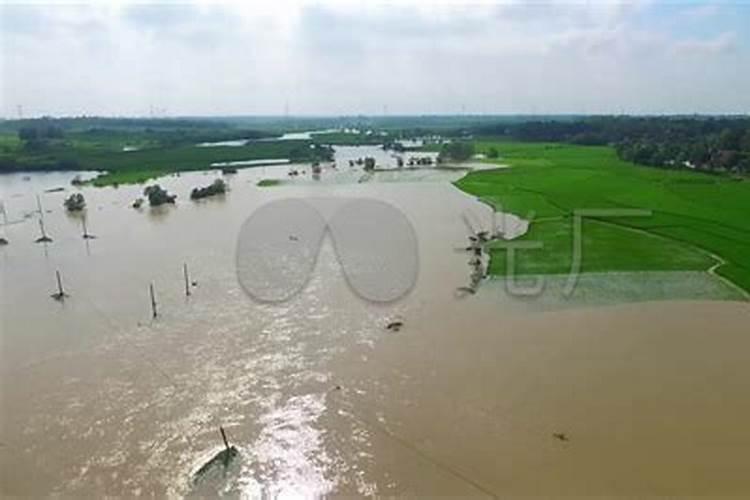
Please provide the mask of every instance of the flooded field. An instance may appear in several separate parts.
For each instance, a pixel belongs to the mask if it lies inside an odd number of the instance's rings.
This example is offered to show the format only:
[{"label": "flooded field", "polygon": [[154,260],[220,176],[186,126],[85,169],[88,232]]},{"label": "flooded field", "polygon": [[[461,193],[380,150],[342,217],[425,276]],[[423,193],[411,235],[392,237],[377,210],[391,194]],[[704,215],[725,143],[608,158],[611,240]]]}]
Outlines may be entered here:
[{"label": "flooded field", "polygon": [[[254,167],[226,177],[230,193],[191,203],[190,189],[209,184],[221,174],[217,170],[164,177],[157,182],[179,198],[176,206],[134,209],[130,206],[143,187],[80,188],[86,198],[88,230],[98,238],[84,241],[79,220],[61,208],[75,173],[1,176],[0,187],[9,222],[3,229],[10,244],[0,249],[2,327],[0,339],[0,493],[4,495],[174,495],[308,496],[332,494],[440,495],[561,494],[737,494],[750,491],[750,446],[747,351],[750,310],[724,283],[705,273],[665,273],[583,276],[572,298],[562,299],[559,278],[550,278],[541,297],[513,298],[502,280],[486,280],[474,296],[456,293],[468,280],[465,215],[488,227],[492,218],[488,207],[450,185],[465,172],[447,169],[393,169],[393,156],[374,147],[342,147],[317,178],[308,165]],[[235,250],[241,225],[257,209],[274,200],[315,197],[375,199],[391,204],[408,218],[417,235],[419,266],[415,287],[401,300],[384,304],[364,301],[349,287],[329,237],[325,239],[309,282],[299,294],[280,304],[257,303],[244,292],[237,279]],[[229,466],[194,474],[223,447],[220,424],[240,454]],[[373,154],[388,171],[366,173],[348,161]],[[38,244],[37,193],[42,201],[50,244]],[[58,269],[69,297],[63,303],[51,299]],[[153,320],[148,292],[153,282],[160,315]],[[184,295],[183,263],[190,269],[191,296]],[[367,219],[359,225],[363,235],[379,229]],[[280,186],[257,187],[263,179],[280,179]],[[401,330],[386,329],[394,321],[404,322]],[[305,173],[290,178],[290,167]],[[67,191],[44,192],[62,185]]]}]

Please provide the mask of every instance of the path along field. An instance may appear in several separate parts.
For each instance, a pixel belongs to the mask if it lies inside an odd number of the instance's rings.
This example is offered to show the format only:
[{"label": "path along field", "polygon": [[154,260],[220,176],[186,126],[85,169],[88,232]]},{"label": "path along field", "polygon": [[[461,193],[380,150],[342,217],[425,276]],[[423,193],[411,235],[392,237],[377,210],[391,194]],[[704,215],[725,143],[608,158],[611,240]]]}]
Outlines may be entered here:
[{"label": "path along field", "polygon": [[[515,274],[560,274],[570,272],[572,263],[574,211],[582,209],[643,209],[652,211],[650,216],[583,218],[581,271],[586,272],[618,271],[709,270],[729,280],[746,291],[750,291],[750,181],[683,170],[668,170],[637,166],[619,159],[612,148],[559,144],[480,141],[476,144],[478,152],[487,152],[493,145],[501,156],[495,161],[511,168],[473,172],[456,183],[459,188],[495,206],[497,210],[533,218],[529,232],[519,240],[542,242],[542,248],[516,251]],[[506,274],[506,250],[497,246],[491,249],[490,275]]]}]

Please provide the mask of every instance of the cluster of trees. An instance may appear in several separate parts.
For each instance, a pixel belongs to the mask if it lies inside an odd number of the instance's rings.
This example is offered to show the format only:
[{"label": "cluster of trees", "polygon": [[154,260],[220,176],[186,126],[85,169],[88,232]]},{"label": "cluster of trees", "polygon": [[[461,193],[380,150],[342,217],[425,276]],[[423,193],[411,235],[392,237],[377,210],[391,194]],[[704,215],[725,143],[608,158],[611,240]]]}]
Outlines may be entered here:
[{"label": "cluster of trees", "polygon": [[144,190],[144,194],[148,199],[150,205],[156,207],[165,204],[175,204],[176,195],[171,195],[164,189],[160,185],[156,184],[155,185],[147,186]]},{"label": "cluster of trees", "polygon": [[585,145],[613,145],[622,159],[645,165],[667,168],[693,168],[702,170],[750,173],[750,119],[727,117],[593,117],[567,121],[533,121],[512,125],[500,124],[478,127],[474,132],[479,135],[496,135],[500,133],[525,141],[566,142]]},{"label": "cluster of trees", "polygon": [[74,193],[64,200],[64,206],[68,211],[72,212],[76,212],[84,210],[86,206],[85,197],[80,193]]},{"label": "cluster of trees", "polygon": [[216,179],[211,185],[204,187],[197,187],[192,190],[190,196],[191,200],[195,200],[207,197],[226,193],[227,189],[226,183],[221,179]]},{"label": "cluster of trees", "polygon": [[472,142],[456,141],[452,141],[447,143],[443,144],[439,155],[439,160],[442,161],[450,160],[455,161],[465,161],[472,157],[474,153],[474,146]]},{"label": "cluster of trees", "polygon": [[304,143],[292,149],[289,153],[289,158],[292,163],[313,162],[328,162],[333,161],[334,155],[334,151],[331,146],[315,143],[308,144]]},{"label": "cluster of trees", "polygon": [[24,126],[18,129],[18,138],[22,143],[24,148],[30,150],[36,150],[44,148],[49,140],[61,139],[65,136],[62,128],[46,121],[46,120],[30,126]]}]

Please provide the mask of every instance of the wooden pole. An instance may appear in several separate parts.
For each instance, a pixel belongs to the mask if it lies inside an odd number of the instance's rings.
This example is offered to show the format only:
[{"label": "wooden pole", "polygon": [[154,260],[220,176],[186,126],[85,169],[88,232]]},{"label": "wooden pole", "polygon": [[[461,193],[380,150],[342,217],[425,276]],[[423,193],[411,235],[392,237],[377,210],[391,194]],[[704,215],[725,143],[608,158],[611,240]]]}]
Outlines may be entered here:
[{"label": "wooden pole", "polygon": [[62,285],[61,276],[59,270],[56,270],[56,277],[58,288],[58,292],[60,296],[64,296],[65,295],[64,290]]},{"label": "wooden pole", "polygon": [[62,283],[60,271],[56,269],[56,279],[58,288],[57,292],[52,294],[51,297],[59,301],[63,301],[67,295],[64,290]]},{"label": "wooden pole", "polygon": [[230,444],[229,446],[228,440],[225,433],[223,426],[220,426],[220,432],[226,449],[229,450],[230,448]]},{"label": "wooden pole", "polygon": [[86,221],[86,217],[84,216],[80,219],[82,220],[83,236],[84,239],[87,239],[89,235],[88,236]]},{"label": "wooden pole", "polygon": [[154,286],[152,282],[149,287],[150,293],[152,312],[152,317],[155,319],[157,316],[157,305],[155,295]]},{"label": "wooden pole", "polygon": [[184,277],[185,291],[186,296],[190,296],[191,295],[189,278],[188,269],[187,263],[184,263],[183,268]]}]

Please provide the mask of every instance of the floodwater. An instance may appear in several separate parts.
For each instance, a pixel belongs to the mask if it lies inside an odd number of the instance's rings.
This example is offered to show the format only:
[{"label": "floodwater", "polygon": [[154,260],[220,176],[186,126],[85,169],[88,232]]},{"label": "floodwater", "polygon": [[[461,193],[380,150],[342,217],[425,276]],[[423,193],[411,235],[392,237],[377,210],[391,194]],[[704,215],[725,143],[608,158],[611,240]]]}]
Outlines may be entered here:
[{"label": "floodwater", "polygon": [[[564,300],[554,278],[541,297],[514,298],[502,280],[485,281],[475,296],[456,293],[469,279],[466,220],[484,228],[490,224],[489,208],[450,185],[465,172],[434,169],[365,173],[347,165],[350,156],[378,153],[367,148],[337,151],[337,162],[313,179],[308,165],[293,166],[306,174],[289,178],[289,166],[254,167],[227,177],[231,191],[223,197],[192,202],[187,198],[192,187],[209,184],[220,174],[215,170],[161,178],[158,183],[179,196],[176,207],[130,209],[143,187],[81,188],[87,200],[88,231],[98,238],[84,241],[79,219],[61,210],[74,173],[0,176],[0,191],[10,223],[2,229],[10,244],[0,249],[2,328],[0,339],[0,495],[237,495],[241,496],[404,495],[747,494],[750,490],[750,399],[747,393],[750,308],[734,296],[722,283],[705,273],[664,273],[583,277],[573,297]],[[235,273],[235,249],[240,226],[259,206],[290,197],[370,198],[390,203],[405,215],[415,229],[420,251],[417,283],[405,298],[385,305],[364,301],[348,286],[329,238],[324,241],[312,277],[302,292],[283,303],[257,303],[244,293]],[[222,448],[219,424],[240,453],[234,461],[194,480],[193,474]],[[36,194],[40,194],[50,245],[33,243],[39,233]],[[52,299],[58,269],[68,296],[63,303]],[[154,283],[159,315],[152,320],[148,287]],[[183,262],[189,265],[191,296],[184,296]],[[260,179],[283,179],[281,186],[257,188]],[[405,323],[399,332],[385,328],[394,319]],[[66,192],[43,192],[64,185]],[[362,232],[374,230],[363,219]]]}]

